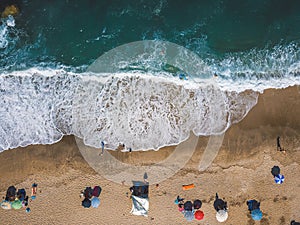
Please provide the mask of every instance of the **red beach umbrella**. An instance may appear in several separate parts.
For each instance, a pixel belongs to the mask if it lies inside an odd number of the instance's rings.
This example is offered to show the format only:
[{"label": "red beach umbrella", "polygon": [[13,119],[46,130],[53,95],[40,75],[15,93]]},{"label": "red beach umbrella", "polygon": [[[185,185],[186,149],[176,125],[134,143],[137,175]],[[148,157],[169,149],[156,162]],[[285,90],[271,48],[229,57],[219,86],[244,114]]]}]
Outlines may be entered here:
[{"label": "red beach umbrella", "polygon": [[195,217],[195,219],[200,220],[202,220],[204,218],[204,214],[203,211],[199,210],[197,210],[194,215]]}]

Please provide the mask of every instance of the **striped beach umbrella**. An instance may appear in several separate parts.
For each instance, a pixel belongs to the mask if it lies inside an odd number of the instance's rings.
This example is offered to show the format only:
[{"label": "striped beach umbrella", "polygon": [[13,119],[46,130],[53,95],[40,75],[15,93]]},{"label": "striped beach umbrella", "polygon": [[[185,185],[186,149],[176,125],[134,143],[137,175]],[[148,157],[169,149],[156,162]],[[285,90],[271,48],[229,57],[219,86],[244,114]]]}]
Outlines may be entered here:
[{"label": "striped beach umbrella", "polygon": [[274,177],[275,183],[280,184],[282,184],[284,181],[284,175],[280,174],[279,174]]}]

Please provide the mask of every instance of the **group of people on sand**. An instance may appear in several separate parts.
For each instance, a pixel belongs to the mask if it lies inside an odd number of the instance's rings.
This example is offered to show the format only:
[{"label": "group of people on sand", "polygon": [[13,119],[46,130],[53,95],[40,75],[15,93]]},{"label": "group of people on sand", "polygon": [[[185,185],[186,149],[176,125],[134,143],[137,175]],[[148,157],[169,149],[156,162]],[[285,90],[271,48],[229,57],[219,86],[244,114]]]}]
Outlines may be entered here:
[{"label": "group of people on sand", "polygon": [[[28,207],[29,201],[29,197],[26,193],[25,187],[17,190],[15,186],[11,186],[7,188],[6,195],[4,199],[0,204],[2,209],[12,209],[12,208],[17,210],[18,209],[25,208],[26,213],[27,212],[30,212],[30,208]],[[37,190],[37,184],[34,183],[32,186],[31,196],[31,200],[33,200],[36,198]]]},{"label": "group of people on sand", "polygon": [[[195,219],[198,220],[202,220],[204,217],[204,213],[200,209],[203,203],[198,199],[193,201],[186,201],[178,196],[175,201],[178,206],[178,210],[183,214],[186,220],[190,221]],[[224,200],[219,198],[218,194],[216,192],[215,200],[213,206],[216,211],[216,218],[219,222],[223,222],[227,220],[228,216],[228,209],[227,204]],[[260,208],[260,202],[254,199],[251,199],[246,202],[250,214],[253,220],[262,220],[263,214]],[[284,176],[280,172],[279,166],[274,166],[271,171],[275,181],[275,183],[280,184],[284,182]],[[285,150],[281,147],[280,140],[280,136],[278,136],[276,140],[277,140],[277,150],[285,152]],[[300,223],[292,220],[290,224],[293,225],[300,225]],[[194,185],[182,185],[185,186],[190,186],[194,187]]]},{"label": "group of people on sand", "polygon": [[[184,201],[184,198],[180,198],[178,195],[174,203],[178,205],[178,210],[182,213],[187,221],[191,221],[195,219],[198,220],[202,220],[204,217],[204,212],[200,210],[200,209],[202,205],[202,201],[198,199],[194,200],[193,202],[189,200],[190,201]],[[228,210],[227,204],[224,200],[219,198],[217,193],[216,192],[215,202],[214,200],[213,206],[216,211],[216,217],[219,222],[223,222],[227,220],[228,216],[227,210]]]},{"label": "group of people on sand", "polygon": [[[202,204],[201,200],[198,199],[193,201],[184,201],[184,198],[180,198],[178,195],[174,203],[178,205],[178,209],[184,216],[184,217],[187,221],[191,221],[195,219],[198,220],[202,220],[204,217],[204,212],[200,210]],[[224,222],[227,220],[228,216],[228,209],[227,202],[220,198],[219,197],[217,193],[216,194],[213,206],[216,212],[216,218],[218,222]],[[263,216],[262,212],[260,209],[260,202],[254,199],[250,200],[249,199],[246,203],[248,207],[248,209],[253,220],[261,220]],[[294,221],[292,221],[294,225],[298,225],[298,223]]]},{"label": "group of people on sand", "polygon": [[86,187],[84,191],[81,192],[80,197],[84,197],[83,201],[82,202],[82,206],[85,208],[90,208],[92,206],[94,208],[98,208],[99,204],[100,206],[100,201],[99,197],[101,193],[102,189],[100,186],[96,186],[92,189],[91,187]]}]

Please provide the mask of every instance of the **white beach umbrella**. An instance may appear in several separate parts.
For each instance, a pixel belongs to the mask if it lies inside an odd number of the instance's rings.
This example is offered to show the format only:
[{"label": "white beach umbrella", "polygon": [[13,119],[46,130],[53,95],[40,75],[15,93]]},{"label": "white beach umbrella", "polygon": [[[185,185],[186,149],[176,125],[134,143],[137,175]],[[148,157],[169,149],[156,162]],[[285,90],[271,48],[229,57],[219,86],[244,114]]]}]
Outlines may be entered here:
[{"label": "white beach umbrella", "polygon": [[227,211],[223,210],[219,210],[216,214],[216,218],[218,221],[219,222],[223,222],[227,220],[228,216],[228,215]]}]

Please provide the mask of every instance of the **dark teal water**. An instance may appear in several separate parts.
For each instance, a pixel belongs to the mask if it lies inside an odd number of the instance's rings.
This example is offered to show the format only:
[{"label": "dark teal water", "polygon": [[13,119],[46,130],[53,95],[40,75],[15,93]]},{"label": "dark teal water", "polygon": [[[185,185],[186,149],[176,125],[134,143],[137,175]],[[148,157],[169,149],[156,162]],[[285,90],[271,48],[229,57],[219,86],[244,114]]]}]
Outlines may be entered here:
[{"label": "dark teal water", "polygon": [[22,69],[40,63],[51,65],[60,64],[74,66],[88,65],[106,51],[125,43],[141,40],[166,40],[183,46],[199,54],[202,58],[211,60],[223,58],[232,53],[248,54],[251,50],[271,50],[276,46],[285,47],[293,43],[300,44],[300,1],[294,0],[229,0],[225,1],[197,0],[149,1],[143,0],[117,1],[105,0],[100,1],[92,0],[80,0],[24,1],[7,1],[0,1],[1,9],[10,2],[16,3],[19,7],[21,12],[15,19],[16,26],[8,29],[6,37],[0,37],[8,41],[7,47],[0,49],[0,67],[8,69]]},{"label": "dark teal water", "polygon": [[[223,132],[234,123],[239,122],[256,103],[258,93],[253,91],[262,91],[268,88],[282,88],[300,84],[300,0],[282,0],[200,0],[171,0],[149,1],[143,0],[72,0],[22,0],[0,0],[0,11],[3,11],[6,5],[13,3],[20,7],[20,13],[12,18],[1,18],[0,31],[0,151],[30,144],[50,144],[58,141],[65,135],[73,134],[84,139],[89,146],[99,147],[102,140],[106,142],[108,148],[115,149],[120,142],[134,149],[148,149],[177,144],[187,138],[191,130],[197,135],[211,135]],[[175,53],[174,43],[185,48]],[[238,93],[251,89],[245,96]],[[142,43],[141,52],[137,51],[139,43]],[[100,70],[90,70],[96,64]],[[116,49],[119,45],[134,43]],[[97,58],[104,54],[102,58],[93,63]],[[139,57],[133,58],[136,52]],[[107,74],[102,73],[105,67]]]}]

